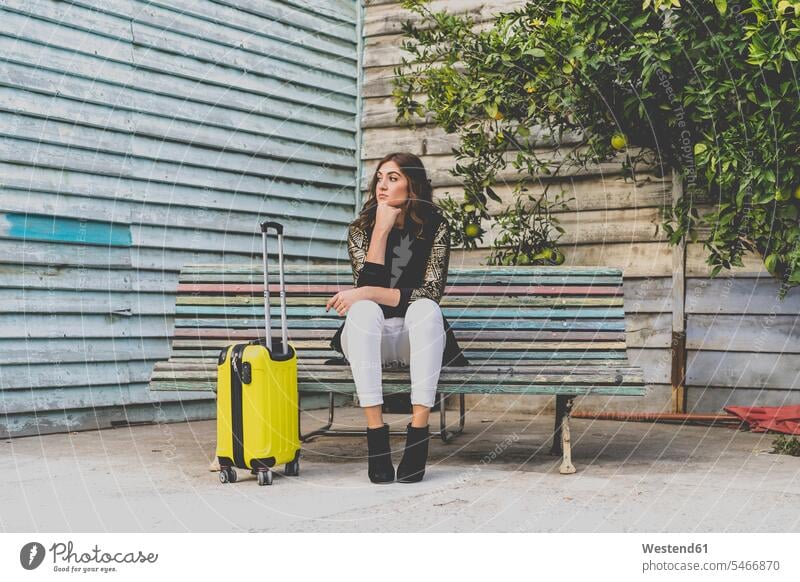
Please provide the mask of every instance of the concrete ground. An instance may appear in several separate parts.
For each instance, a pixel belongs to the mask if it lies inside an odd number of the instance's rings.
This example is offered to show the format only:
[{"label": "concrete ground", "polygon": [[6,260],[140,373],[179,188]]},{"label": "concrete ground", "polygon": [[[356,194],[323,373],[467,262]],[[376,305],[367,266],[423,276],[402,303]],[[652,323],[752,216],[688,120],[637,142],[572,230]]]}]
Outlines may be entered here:
[{"label": "concrete ground", "polygon": [[[397,531],[630,532],[799,532],[800,524],[800,458],[768,454],[773,437],[723,428],[581,420],[572,420],[576,475],[559,475],[559,460],[549,455],[552,415],[530,416],[475,412],[467,416],[466,432],[449,445],[434,440],[425,481],[417,484],[373,485],[367,480],[364,438],[324,437],[304,445],[299,478],[276,477],[272,487],[258,487],[253,476],[239,470],[239,483],[224,485],[207,469],[214,450],[215,424],[207,421],[13,439],[0,442],[3,473],[0,482],[0,532],[177,532],[278,531],[282,532]],[[337,411],[338,427],[362,427],[360,410],[344,408]],[[314,411],[316,419],[304,416],[304,429],[321,423],[323,411]],[[396,427],[404,427],[407,419],[396,415],[386,417]],[[401,437],[392,446],[401,447]]]}]

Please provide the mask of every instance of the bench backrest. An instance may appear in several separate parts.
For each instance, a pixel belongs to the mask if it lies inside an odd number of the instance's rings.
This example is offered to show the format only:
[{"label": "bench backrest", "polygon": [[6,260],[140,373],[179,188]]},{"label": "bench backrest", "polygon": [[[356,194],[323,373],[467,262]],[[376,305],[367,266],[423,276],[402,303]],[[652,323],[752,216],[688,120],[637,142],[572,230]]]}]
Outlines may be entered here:
[{"label": "bench backrest", "polygon": [[[539,267],[475,267],[450,270],[445,295],[440,304],[467,358],[473,363],[499,360],[540,364],[591,364],[626,361],[622,274],[620,270],[611,268]],[[178,287],[172,359],[215,359],[223,345],[264,336],[263,273],[260,267],[248,265],[189,265],[182,270]],[[285,276],[289,338],[305,363],[318,363],[341,355],[329,348],[330,339],[343,320],[333,310],[325,313],[325,303],[335,292],[352,287],[352,272],[347,266],[313,266],[287,265]],[[273,334],[279,336],[280,317],[277,276],[273,276],[270,285]]]}]

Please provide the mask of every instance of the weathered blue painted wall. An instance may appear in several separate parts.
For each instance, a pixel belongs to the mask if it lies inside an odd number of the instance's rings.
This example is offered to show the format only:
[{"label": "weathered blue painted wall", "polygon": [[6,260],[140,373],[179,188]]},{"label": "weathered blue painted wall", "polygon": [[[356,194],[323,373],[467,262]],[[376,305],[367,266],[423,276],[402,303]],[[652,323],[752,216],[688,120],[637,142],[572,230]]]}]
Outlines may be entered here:
[{"label": "weathered blue painted wall", "polygon": [[150,394],[146,387],[155,360],[168,358],[178,269],[187,262],[260,262],[259,221],[270,217],[285,222],[287,261],[295,262],[340,260],[345,225],[352,219],[356,197],[358,80],[357,0],[218,0],[201,2],[110,0],[0,0],[0,435],[20,435],[108,426],[112,423],[206,417],[214,410],[207,393]]}]

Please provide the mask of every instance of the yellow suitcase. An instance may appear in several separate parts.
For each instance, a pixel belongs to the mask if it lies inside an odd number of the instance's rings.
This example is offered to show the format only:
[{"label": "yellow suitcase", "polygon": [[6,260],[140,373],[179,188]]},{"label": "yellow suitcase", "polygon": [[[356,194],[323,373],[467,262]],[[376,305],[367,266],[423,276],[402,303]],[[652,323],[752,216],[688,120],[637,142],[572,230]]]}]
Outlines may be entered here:
[{"label": "yellow suitcase", "polygon": [[[261,225],[263,238],[265,319],[266,331],[265,339],[228,346],[221,351],[218,362],[217,393],[217,455],[220,466],[219,478],[222,483],[236,482],[237,478],[234,468],[249,469],[256,474],[259,485],[271,485],[273,480],[272,468],[284,464],[284,473],[289,476],[299,476],[299,412],[296,351],[287,341],[286,307],[283,262],[283,226],[274,222],[266,222]],[[273,341],[271,334],[266,236],[269,228],[275,228],[278,234],[278,242],[281,312],[281,339]]]}]

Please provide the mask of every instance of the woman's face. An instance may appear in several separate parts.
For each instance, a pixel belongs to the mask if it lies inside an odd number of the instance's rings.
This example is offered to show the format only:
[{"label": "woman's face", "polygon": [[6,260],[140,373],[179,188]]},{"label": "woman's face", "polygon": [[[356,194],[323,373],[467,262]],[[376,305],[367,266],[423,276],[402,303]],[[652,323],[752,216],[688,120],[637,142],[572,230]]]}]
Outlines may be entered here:
[{"label": "woman's face", "polygon": [[409,196],[408,180],[405,175],[401,172],[399,167],[394,161],[387,161],[377,170],[376,196],[378,204],[385,202],[394,207],[400,207],[408,200]]}]

